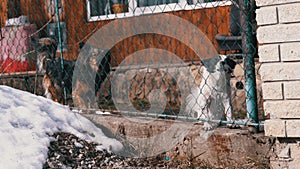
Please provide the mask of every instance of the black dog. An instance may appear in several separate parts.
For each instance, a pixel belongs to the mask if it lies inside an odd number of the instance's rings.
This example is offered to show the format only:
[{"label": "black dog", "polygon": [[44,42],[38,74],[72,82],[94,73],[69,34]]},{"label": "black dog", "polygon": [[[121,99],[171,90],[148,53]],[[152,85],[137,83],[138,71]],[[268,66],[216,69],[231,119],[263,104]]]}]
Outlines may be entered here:
[{"label": "black dog", "polygon": [[48,98],[60,103],[65,104],[67,100],[63,98],[65,95],[68,99],[72,92],[72,74],[74,69],[75,61],[62,60],[60,57],[56,57],[56,52],[57,46],[54,40],[49,38],[43,38],[39,40],[39,46],[37,49],[38,56],[37,57],[37,63],[38,71],[43,74],[43,87],[45,91],[44,95]]}]

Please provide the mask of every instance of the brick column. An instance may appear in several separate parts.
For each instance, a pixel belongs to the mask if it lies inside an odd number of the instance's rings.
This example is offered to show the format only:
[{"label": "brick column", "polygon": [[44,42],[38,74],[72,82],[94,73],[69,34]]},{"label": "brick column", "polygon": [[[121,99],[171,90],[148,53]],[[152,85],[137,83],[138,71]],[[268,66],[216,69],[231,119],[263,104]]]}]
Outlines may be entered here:
[{"label": "brick column", "polygon": [[258,26],[257,35],[259,46],[259,53],[260,61],[262,64],[260,71],[263,83],[262,87],[264,102],[264,109],[266,114],[270,114],[271,119],[265,122],[265,132],[267,136],[284,137],[300,137],[300,0],[255,0],[258,7],[257,11],[257,20]]}]

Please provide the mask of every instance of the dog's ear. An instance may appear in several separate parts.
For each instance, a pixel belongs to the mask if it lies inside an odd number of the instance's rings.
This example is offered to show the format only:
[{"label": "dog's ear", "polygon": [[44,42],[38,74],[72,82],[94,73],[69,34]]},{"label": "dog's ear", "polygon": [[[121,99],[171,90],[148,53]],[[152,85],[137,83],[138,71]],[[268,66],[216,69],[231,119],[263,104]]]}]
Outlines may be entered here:
[{"label": "dog's ear", "polygon": [[201,61],[202,65],[206,68],[208,72],[213,73],[216,71],[216,67],[217,63],[222,59],[219,57],[211,57],[213,58],[206,59],[202,59]]},{"label": "dog's ear", "polygon": [[48,52],[50,59],[54,59],[56,54],[57,46],[57,44],[55,40],[51,38],[41,38],[40,40],[39,38],[38,44],[39,46],[37,51],[40,53],[43,52]]},{"label": "dog's ear", "polygon": [[229,58],[227,58],[224,60],[224,64],[226,64],[233,70],[235,68],[236,64],[237,63],[233,60]]}]

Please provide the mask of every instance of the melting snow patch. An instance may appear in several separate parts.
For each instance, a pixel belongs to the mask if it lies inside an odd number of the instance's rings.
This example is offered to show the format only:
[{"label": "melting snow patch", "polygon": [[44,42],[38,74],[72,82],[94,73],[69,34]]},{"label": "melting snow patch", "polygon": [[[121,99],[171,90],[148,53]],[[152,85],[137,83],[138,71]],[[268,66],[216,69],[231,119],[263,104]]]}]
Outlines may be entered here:
[{"label": "melting snow patch", "polygon": [[92,122],[78,114],[70,111],[68,107],[59,104],[40,96],[36,96],[32,94],[5,86],[0,86],[0,157],[0,168],[42,168],[43,165],[47,157],[48,147],[52,138],[50,136],[57,132],[68,132],[88,141],[92,141],[101,144],[101,147],[110,150],[117,151],[122,149],[122,144],[116,140],[105,136],[101,129],[97,128]]}]

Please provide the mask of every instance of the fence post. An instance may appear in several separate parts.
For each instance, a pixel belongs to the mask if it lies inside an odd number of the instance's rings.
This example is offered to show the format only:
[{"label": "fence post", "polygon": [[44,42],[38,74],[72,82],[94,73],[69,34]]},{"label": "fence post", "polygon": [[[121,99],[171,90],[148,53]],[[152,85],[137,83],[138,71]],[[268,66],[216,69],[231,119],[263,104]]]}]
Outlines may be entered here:
[{"label": "fence post", "polygon": [[[258,112],[257,99],[256,82],[255,65],[254,58],[256,53],[255,40],[255,36],[253,28],[254,15],[253,11],[254,9],[254,5],[251,1],[253,0],[240,0],[240,4],[242,12],[243,13],[241,17],[242,33],[242,42],[244,65],[245,79],[246,79],[245,83],[246,101],[246,105],[247,115],[249,119],[253,122],[257,124],[258,122]],[[255,130],[258,131],[258,125]]]},{"label": "fence post", "polygon": [[[57,18],[57,24],[58,34],[58,38],[60,50],[60,56],[61,60],[60,58],[61,64],[61,70],[64,71],[64,67],[63,54],[62,39],[61,30],[60,19],[59,8],[58,4],[59,6],[59,0],[56,0],[55,6],[55,10]],[[63,83],[62,87],[63,85],[63,94],[64,104],[68,103],[67,102],[66,89]],[[64,72],[59,72],[62,73]]]}]

